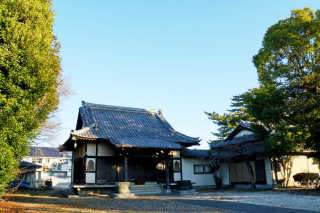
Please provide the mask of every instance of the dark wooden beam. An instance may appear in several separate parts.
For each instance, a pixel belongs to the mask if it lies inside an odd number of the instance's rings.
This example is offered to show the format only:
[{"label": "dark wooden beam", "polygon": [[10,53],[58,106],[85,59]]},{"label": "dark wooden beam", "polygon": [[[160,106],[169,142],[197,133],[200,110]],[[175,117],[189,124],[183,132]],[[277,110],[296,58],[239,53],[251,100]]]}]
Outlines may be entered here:
[{"label": "dark wooden beam", "polygon": [[128,182],[128,161],[127,157],[124,157],[124,182]]},{"label": "dark wooden beam", "polygon": [[170,191],[170,186],[169,171],[169,156],[167,156],[165,160],[165,165],[166,175],[166,179],[167,191]]}]

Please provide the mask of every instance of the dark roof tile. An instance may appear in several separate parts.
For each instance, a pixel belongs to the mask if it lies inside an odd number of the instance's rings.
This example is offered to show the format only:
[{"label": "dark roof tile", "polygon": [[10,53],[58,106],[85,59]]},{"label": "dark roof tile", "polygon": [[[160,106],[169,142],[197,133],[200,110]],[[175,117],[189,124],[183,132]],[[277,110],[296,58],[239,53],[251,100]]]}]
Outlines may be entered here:
[{"label": "dark roof tile", "polygon": [[209,150],[196,150],[186,149],[182,151],[182,156],[187,157],[196,157],[200,158],[205,157],[209,157]]},{"label": "dark roof tile", "polygon": [[[199,138],[190,137],[174,130],[164,117],[161,110],[153,110],[123,107],[95,104],[84,102],[79,111],[83,124],[82,129],[71,131],[71,137],[74,136],[83,139],[104,139],[108,140],[117,147],[129,147],[152,148],[179,149],[185,146],[197,145],[200,140]],[[64,145],[66,147],[70,138]]]}]

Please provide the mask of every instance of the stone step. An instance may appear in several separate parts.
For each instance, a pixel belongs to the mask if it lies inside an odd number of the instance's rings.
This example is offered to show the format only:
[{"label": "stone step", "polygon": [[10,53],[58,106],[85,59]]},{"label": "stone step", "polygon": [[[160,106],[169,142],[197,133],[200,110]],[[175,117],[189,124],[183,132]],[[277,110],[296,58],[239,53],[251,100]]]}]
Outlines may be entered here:
[{"label": "stone step", "polygon": [[156,188],[152,189],[131,189],[129,190],[133,192],[136,191],[162,191],[162,189],[160,188]]},{"label": "stone step", "polygon": [[149,186],[139,185],[135,185],[137,186],[130,186],[130,188],[159,188],[160,186],[159,185]]},{"label": "stone step", "polygon": [[131,185],[136,186],[143,186],[147,185],[150,186],[154,185],[158,185],[158,183],[154,182],[146,182],[145,184],[141,184],[137,185],[133,183],[131,183]]},{"label": "stone step", "polygon": [[159,190],[163,190],[160,188],[140,188],[138,189],[130,188],[131,191],[148,191]]},{"label": "stone step", "polygon": [[163,191],[159,191],[161,190],[157,191],[131,191],[131,193],[138,194],[148,193],[152,193],[156,194],[163,193]]},{"label": "stone step", "polygon": [[146,194],[156,194],[163,193],[162,189],[159,184],[158,184],[155,182],[148,182],[144,184],[146,185],[131,185],[130,187],[130,191],[135,194],[141,195]]},{"label": "stone step", "polygon": [[142,193],[138,192],[134,194],[137,195],[152,195],[157,194],[161,194],[164,192],[144,192]]}]

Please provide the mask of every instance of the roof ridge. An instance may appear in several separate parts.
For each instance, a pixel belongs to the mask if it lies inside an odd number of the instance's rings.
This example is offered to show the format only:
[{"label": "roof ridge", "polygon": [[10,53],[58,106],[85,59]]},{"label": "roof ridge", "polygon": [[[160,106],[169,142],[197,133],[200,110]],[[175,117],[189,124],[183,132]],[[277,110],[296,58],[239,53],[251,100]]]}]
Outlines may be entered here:
[{"label": "roof ridge", "polygon": [[125,111],[129,112],[146,113],[151,113],[162,114],[162,110],[160,109],[144,109],[140,108],[126,107],[121,106],[107,105],[100,104],[90,103],[83,101],[82,100],[82,105],[84,108],[86,107],[102,109],[108,109],[114,111]]}]

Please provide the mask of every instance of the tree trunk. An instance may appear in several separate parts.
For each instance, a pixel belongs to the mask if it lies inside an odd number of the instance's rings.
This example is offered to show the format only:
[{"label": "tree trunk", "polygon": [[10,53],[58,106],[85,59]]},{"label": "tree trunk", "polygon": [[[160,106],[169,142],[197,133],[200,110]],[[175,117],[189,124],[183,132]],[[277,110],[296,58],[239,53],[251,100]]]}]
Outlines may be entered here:
[{"label": "tree trunk", "polygon": [[250,177],[251,185],[251,189],[256,189],[255,180],[251,164],[249,162],[247,157],[246,156],[244,161],[247,167]]}]

